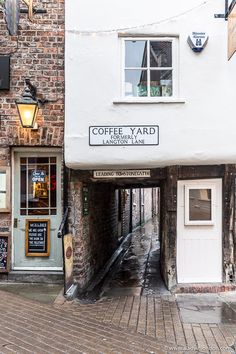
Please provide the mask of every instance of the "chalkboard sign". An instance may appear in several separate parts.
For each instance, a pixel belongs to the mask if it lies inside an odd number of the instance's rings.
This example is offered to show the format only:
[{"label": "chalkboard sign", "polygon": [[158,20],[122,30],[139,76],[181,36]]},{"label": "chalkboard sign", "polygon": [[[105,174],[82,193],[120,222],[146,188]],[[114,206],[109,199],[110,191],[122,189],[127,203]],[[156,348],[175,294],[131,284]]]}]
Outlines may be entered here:
[{"label": "chalkboard sign", "polygon": [[50,220],[48,219],[33,219],[29,220],[26,220],[26,256],[35,257],[48,257],[50,254]]},{"label": "chalkboard sign", "polygon": [[8,272],[9,270],[9,239],[8,235],[0,235],[0,272]]}]

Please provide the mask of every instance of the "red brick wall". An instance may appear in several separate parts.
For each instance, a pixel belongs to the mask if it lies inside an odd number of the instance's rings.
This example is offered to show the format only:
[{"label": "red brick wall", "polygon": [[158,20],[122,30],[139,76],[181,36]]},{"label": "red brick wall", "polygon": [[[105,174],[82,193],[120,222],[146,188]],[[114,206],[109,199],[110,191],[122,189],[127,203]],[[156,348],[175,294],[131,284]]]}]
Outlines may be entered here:
[{"label": "red brick wall", "polygon": [[[40,1],[34,0],[34,7],[47,10],[46,14],[34,14],[34,22],[30,22],[27,14],[20,14],[20,22],[18,36],[10,36],[7,29],[3,12],[0,12],[0,55],[11,54],[11,68],[10,91],[0,91],[0,114],[1,118],[0,141],[0,149],[4,148],[7,157],[3,157],[2,150],[0,157],[0,164],[4,164],[9,163],[9,146],[62,146],[63,139],[64,99],[64,0]],[[39,112],[37,121],[39,125],[39,129],[36,132],[29,129],[21,129],[15,103],[15,99],[20,97],[25,86],[24,81],[25,78],[30,78],[31,82],[37,87],[38,98],[45,98],[54,101],[45,105]],[[21,8],[26,6],[21,2]]]},{"label": "red brick wall", "polygon": [[[4,13],[0,9],[0,55],[10,54],[11,58],[10,90],[0,90],[0,166],[11,166],[11,147],[16,146],[27,146],[62,147],[63,141],[64,113],[64,0],[54,0],[48,1],[34,0],[34,7],[40,9],[46,9],[47,13],[34,15],[34,21],[30,22],[27,14],[20,14],[20,22],[18,36],[10,36],[7,29],[4,17]],[[38,94],[38,98],[45,98],[54,101],[46,104],[43,108],[39,110],[37,121],[39,129],[35,131],[21,128],[15,102],[21,95],[25,86],[24,79],[29,77],[31,81],[37,88]],[[0,213],[0,227],[8,227],[11,232],[11,213]],[[21,2],[21,8],[27,7]]]},{"label": "red brick wall", "polygon": [[73,235],[74,239],[74,247],[75,251],[74,258],[74,278],[78,283],[80,288],[84,288],[98,270],[102,268],[106,262],[111,256],[116,248],[118,243],[118,215],[117,200],[114,186],[110,184],[95,184],[89,183],[85,185],[89,188],[89,212],[87,216],[83,216],[82,193],[83,184],[78,177],[76,171],[71,171],[71,175],[69,185],[69,228]]}]

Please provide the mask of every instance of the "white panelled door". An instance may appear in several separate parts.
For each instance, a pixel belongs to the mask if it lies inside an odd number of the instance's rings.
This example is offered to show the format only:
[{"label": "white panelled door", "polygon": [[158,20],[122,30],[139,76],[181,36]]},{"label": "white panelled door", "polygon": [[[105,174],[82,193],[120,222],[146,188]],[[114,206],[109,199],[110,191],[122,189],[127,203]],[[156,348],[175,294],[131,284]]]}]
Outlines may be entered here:
[{"label": "white panelled door", "polygon": [[222,281],[222,179],[209,179],[207,180],[187,180],[178,182],[177,220],[177,273],[178,283],[193,283],[218,282]]}]

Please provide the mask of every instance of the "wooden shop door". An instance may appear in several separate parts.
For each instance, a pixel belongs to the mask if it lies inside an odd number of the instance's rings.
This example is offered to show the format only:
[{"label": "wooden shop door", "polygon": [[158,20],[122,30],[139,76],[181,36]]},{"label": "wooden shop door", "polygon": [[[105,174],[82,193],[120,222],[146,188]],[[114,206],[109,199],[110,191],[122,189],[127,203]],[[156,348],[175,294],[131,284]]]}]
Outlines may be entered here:
[{"label": "wooden shop door", "polygon": [[57,239],[57,232],[62,218],[61,201],[61,154],[57,151],[49,152],[14,152],[13,201],[13,270],[62,270],[62,246],[61,239]]}]

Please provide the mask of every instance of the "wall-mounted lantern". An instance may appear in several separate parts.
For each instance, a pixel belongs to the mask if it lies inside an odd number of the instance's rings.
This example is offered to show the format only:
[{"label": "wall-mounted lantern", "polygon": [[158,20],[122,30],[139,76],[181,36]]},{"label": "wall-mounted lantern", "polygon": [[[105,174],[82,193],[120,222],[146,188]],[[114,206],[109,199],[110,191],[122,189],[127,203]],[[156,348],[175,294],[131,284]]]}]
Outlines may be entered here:
[{"label": "wall-mounted lantern", "polygon": [[26,86],[23,93],[21,98],[18,100],[16,100],[16,103],[22,127],[25,128],[35,128],[35,120],[38,112],[39,104],[38,100],[36,98],[36,88],[31,84],[29,79],[25,79]]}]

